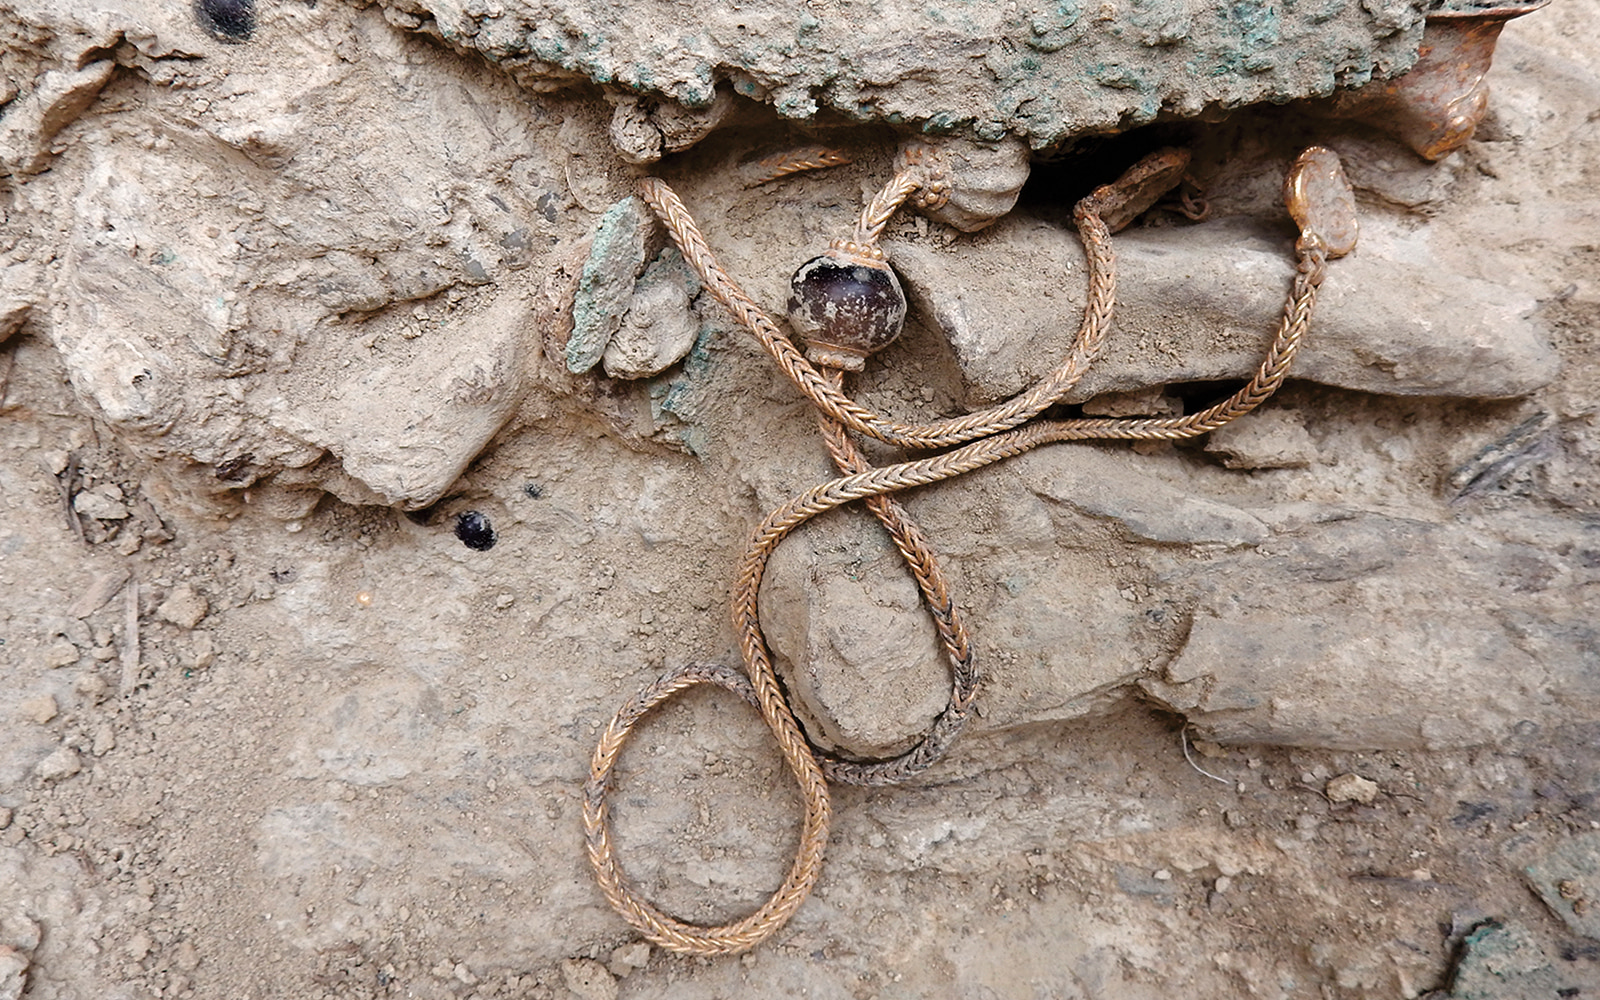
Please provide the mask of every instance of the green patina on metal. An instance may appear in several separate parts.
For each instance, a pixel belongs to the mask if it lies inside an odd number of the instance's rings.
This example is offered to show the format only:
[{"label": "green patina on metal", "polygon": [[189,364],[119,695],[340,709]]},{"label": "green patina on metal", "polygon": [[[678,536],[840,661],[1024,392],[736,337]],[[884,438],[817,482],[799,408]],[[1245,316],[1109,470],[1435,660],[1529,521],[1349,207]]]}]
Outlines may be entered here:
[{"label": "green patina on metal", "polygon": [[716,391],[713,385],[714,360],[711,346],[718,332],[716,324],[707,323],[701,327],[694,345],[681,363],[670,372],[650,380],[648,389],[653,421],[658,426],[671,422],[679,424],[677,432],[680,443],[695,457],[704,457],[710,439],[699,421],[702,405],[708,395]]},{"label": "green patina on metal", "polygon": [[1059,0],[1053,10],[1033,13],[1027,25],[1031,35],[1025,43],[1042,52],[1049,53],[1058,51],[1072,42],[1077,34],[1074,30],[1081,15],[1081,9],[1076,0]]},{"label": "green patina on metal", "polygon": [[712,102],[719,82],[729,82],[743,95],[768,102],[785,118],[808,119],[830,109],[854,119],[896,123],[931,134],[994,138],[1009,133],[1043,149],[1078,134],[1134,127],[1166,114],[1195,115],[1206,109],[1309,98],[1405,72],[1417,58],[1427,0],[1120,0],[1092,5],[1081,0],[944,0],[933,7],[915,0],[881,0],[797,9],[790,0],[754,0],[705,8],[685,32],[681,8],[668,0],[502,0],[499,16],[490,17],[457,0],[411,0],[428,9],[457,45],[478,48],[491,58],[507,55],[508,23],[522,26],[527,52],[557,75],[578,73],[601,85],[620,82],[696,108]]},{"label": "green patina on metal", "polygon": [[642,268],[644,238],[642,230],[645,210],[636,198],[627,198],[611,206],[601,217],[594,231],[589,255],[582,271],[574,297],[572,330],[566,346],[565,359],[568,370],[577,373],[585,372],[599,363],[606,346],[627,308],[638,272]]}]

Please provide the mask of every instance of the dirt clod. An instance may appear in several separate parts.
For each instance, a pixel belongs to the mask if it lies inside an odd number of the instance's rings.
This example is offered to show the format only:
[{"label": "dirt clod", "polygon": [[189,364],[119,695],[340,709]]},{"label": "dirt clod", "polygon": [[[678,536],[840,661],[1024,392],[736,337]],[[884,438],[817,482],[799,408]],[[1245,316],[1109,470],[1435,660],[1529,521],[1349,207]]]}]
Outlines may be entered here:
[{"label": "dirt clod", "polygon": [[157,609],[157,613],[160,618],[183,629],[193,629],[205,616],[209,609],[208,602],[190,584],[182,583],[174,587],[168,596]]},{"label": "dirt clod", "polygon": [[77,751],[69,747],[61,747],[42,759],[34,768],[34,775],[43,782],[50,783],[67,779],[79,773],[82,769],[82,761]]},{"label": "dirt clod", "polygon": [[53,696],[49,695],[26,700],[19,706],[23,713],[33,722],[40,725],[46,724],[57,716],[59,709]]},{"label": "dirt clod", "polygon": [[619,994],[619,988],[615,978],[603,965],[591,959],[568,959],[561,964],[561,975],[571,994],[581,1000],[616,1000]]},{"label": "dirt clod", "polygon": [[651,953],[650,945],[646,942],[637,941],[626,945],[620,946],[612,951],[607,967],[608,971],[617,978],[625,978],[635,970],[645,968],[648,964]]},{"label": "dirt clod", "polygon": [[1355,774],[1342,774],[1329,780],[1325,788],[1325,793],[1331,802],[1355,802],[1369,806],[1376,799],[1380,786],[1375,782]]}]

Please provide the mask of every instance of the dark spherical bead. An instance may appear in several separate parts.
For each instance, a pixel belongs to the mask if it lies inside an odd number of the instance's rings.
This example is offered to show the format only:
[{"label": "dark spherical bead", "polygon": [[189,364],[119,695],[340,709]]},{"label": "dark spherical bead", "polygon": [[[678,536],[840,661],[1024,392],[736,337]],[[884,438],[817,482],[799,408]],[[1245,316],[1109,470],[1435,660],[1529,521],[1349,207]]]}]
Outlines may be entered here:
[{"label": "dark spherical bead", "polygon": [[497,536],[488,518],[477,511],[468,511],[457,515],[454,532],[458,539],[469,548],[478,551],[486,551],[496,544]]},{"label": "dark spherical bead", "polygon": [[791,323],[808,342],[808,355],[813,362],[850,370],[861,370],[866,356],[887,346],[901,334],[907,310],[905,296],[893,271],[884,263],[832,252],[809,261],[798,269],[791,281],[792,294],[788,306]]}]

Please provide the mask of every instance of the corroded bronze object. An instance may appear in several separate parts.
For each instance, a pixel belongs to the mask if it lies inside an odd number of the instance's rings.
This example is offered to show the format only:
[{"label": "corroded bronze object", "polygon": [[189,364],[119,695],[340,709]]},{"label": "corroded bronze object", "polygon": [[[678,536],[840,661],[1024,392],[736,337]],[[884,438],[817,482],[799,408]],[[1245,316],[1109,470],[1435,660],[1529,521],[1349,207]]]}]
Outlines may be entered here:
[{"label": "corroded bronze object", "polygon": [[1089,202],[1113,235],[1125,228],[1179,184],[1186,172],[1192,157],[1190,150],[1176,147],[1165,147],[1150,154],[1126,171],[1115,181],[1098,189],[1090,195]]},{"label": "corroded bronze object", "polygon": [[1498,38],[1507,21],[1545,6],[1550,0],[1535,0],[1491,6],[1474,6],[1467,0],[1455,0],[1428,14],[1418,61],[1409,72],[1395,79],[1374,83],[1334,98],[1321,110],[1331,117],[1363,120],[1394,135],[1425,159],[1438,160],[1467,142],[1487,112],[1489,88],[1486,80]]}]

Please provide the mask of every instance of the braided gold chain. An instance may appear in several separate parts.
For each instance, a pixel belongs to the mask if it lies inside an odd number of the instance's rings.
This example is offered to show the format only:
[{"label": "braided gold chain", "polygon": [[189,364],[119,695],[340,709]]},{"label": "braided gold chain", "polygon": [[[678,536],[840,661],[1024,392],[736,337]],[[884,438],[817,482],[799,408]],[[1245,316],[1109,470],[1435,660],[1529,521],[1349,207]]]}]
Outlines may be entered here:
[{"label": "braided gold chain", "polygon": [[[904,780],[937,760],[961,731],[980,684],[969,637],[956,610],[947,581],[921,529],[889,494],[948,479],[1054,442],[1092,440],[1176,440],[1208,433],[1260,406],[1282,385],[1307,330],[1328,259],[1353,247],[1354,219],[1333,218],[1353,235],[1335,254],[1303,218],[1305,206],[1290,198],[1290,208],[1302,225],[1296,271],[1274,339],[1252,377],[1240,390],[1206,409],[1184,417],[1077,419],[1028,422],[1071,390],[1103,347],[1115,297],[1115,261],[1104,216],[1126,216],[1130,201],[1153,196],[1108,184],[1077,204],[1073,215],[1089,261],[1089,294],[1080,328],[1064,361],[1037,385],[1002,405],[932,424],[898,424],[844,395],[841,371],[816,368],[719,266],[682,201],[658,178],[644,178],[639,189],[710,292],[761,342],[783,371],[817,408],[821,431],[842,476],[809,489],[767,514],[749,538],[735,578],[731,608],[745,673],[720,665],[690,664],[665,673],[629,700],[606,726],[592,758],[581,810],[588,856],[607,902],[645,937],[670,951],[707,956],[747,951],[777,931],[803,902],[820,875],[832,812],[828,781],[882,785]],[[778,679],[759,622],[758,597],[763,576],[774,549],[794,530],[823,512],[857,500],[864,502],[893,538],[929,608],[951,666],[952,688],[946,708],[916,746],[893,760],[862,763],[820,753],[805,738]],[[714,928],[685,923],[660,911],[635,891],[615,855],[606,797],[611,775],[634,727],[653,709],[688,687],[706,683],[728,688],[761,711],[800,790],[805,807],[799,847],[782,885],[752,915]],[[919,191],[946,192],[949,181],[913,157],[866,207],[851,243],[872,250],[894,211]],[[955,448],[920,459],[873,468],[850,438],[847,429],[908,449]],[[1314,146],[1297,159],[1290,181],[1314,174],[1336,192],[1349,190],[1333,153]],[[1145,181],[1152,166],[1143,160],[1124,177]]]}]

